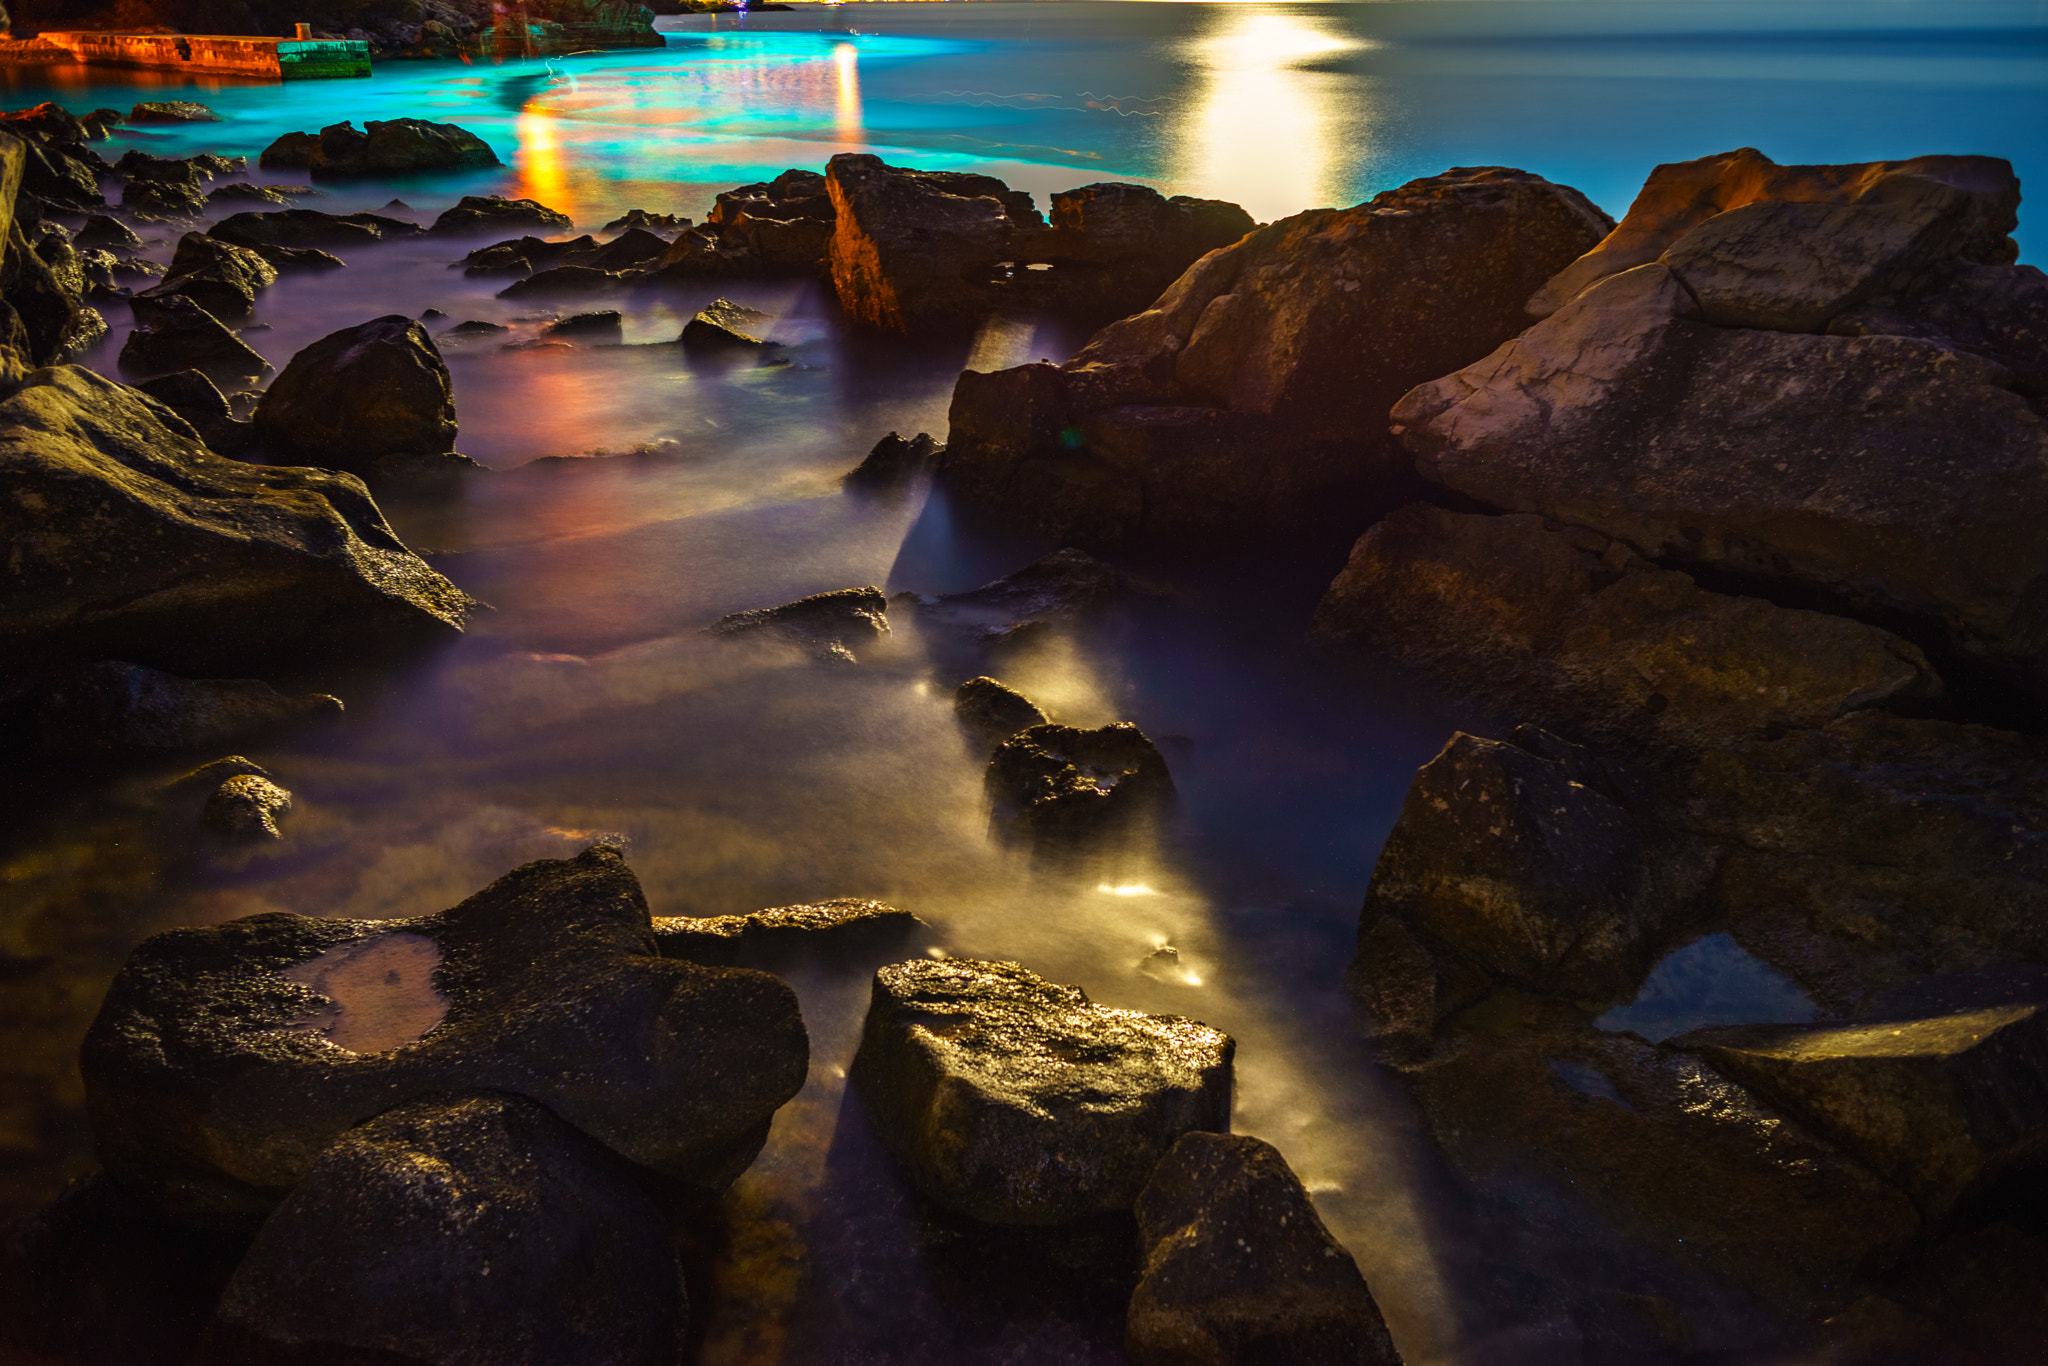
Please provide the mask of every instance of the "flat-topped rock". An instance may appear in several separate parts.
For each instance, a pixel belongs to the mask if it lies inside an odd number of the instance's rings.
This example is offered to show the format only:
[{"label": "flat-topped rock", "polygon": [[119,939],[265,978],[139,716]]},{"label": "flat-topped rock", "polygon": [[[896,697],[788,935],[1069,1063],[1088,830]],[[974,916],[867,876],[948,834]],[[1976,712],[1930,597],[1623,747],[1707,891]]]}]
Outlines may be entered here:
[{"label": "flat-topped rock", "polygon": [[304,170],[316,179],[362,178],[498,166],[502,163],[487,143],[459,125],[405,118],[382,121],[366,121],[360,132],[348,121],[324,127],[318,134],[287,133],[269,145],[258,159],[263,170]]},{"label": "flat-topped rock", "polygon": [[852,662],[855,657],[850,645],[871,643],[889,634],[887,600],[879,588],[868,586],[815,594],[778,606],[730,613],[707,628],[711,634],[728,637],[757,636],[795,644],[826,658]]},{"label": "flat-topped rock", "polygon": [[848,898],[757,911],[746,915],[707,917],[655,917],[652,931],[661,954],[709,965],[779,966],[805,961],[835,963],[893,949],[924,925],[913,913],[870,899]]},{"label": "flat-topped rock", "polygon": [[337,215],[311,209],[287,209],[271,211],[248,211],[236,213],[214,224],[207,233],[214,238],[254,249],[269,246],[302,248],[351,247],[370,245],[392,236],[406,236],[420,231],[417,225],[369,213]]},{"label": "flat-topped rock", "polygon": [[480,233],[484,232],[528,230],[540,232],[567,231],[573,227],[570,217],[531,199],[514,199],[498,195],[483,196],[463,196],[455,206],[442,212],[427,231],[437,234]]},{"label": "flat-topped rock", "polygon": [[901,963],[878,971],[861,1045],[849,1074],[886,1146],[921,1193],[949,1209],[992,1223],[1047,1224],[1131,1208],[1161,1157],[1183,1133],[1228,1128],[1233,1044],[1227,1035],[1191,1020],[1096,1006],[1080,990],[1046,981],[1016,964],[949,959]]}]

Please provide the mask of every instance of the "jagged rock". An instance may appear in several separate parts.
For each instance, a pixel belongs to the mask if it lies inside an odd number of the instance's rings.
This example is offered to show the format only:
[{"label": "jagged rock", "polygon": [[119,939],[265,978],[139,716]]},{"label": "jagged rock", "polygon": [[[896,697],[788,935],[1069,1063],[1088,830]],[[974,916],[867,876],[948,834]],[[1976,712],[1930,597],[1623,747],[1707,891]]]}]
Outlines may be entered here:
[{"label": "jagged rock", "polygon": [[1837,616],[1706,591],[1682,573],[1649,565],[1622,543],[1587,530],[1554,528],[1532,514],[1489,518],[1416,503],[1391,515],[1362,536],[1316,610],[1313,631],[1324,640],[1365,642],[1380,654],[1417,665],[1465,691],[1551,726],[1607,740],[1689,750],[1794,726],[1817,726],[1859,708],[1940,698],[1943,684],[1917,647],[1878,628]]},{"label": "jagged rock", "polygon": [[[630,273],[663,256],[669,244],[653,233],[638,229],[629,229],[610,242],[600,243],[588,234],[566,241],[554,242],[529,235],[479,248],[465,256],[466,275],[515,274],[572,266],[609,275]],[[596,276],[575,273],[550,278],[556,282],[592,281]]]},{"label": "jagged rock", "polygon": [[367,121],[360,132],[348,120],[322,129],[319,134],[289,133],[270,144],[258,159],[263,170],[304,170],[316,179],[375,177],[498,166],[502,164],[490,146],[461,126],[408,118],[384,121]]},{"label": "jagged rock", "polygon": [[338,714],[343,707],[336,698],[322,694],[290,697],[257,679],[189,679],[127,662],[107,660],[54,671],[10,705],[25,710],[38,744],[51,753],[80,753],[213,748],[308,717]]},{"label": "jagged rock", "polygon": [[73,238],[73,245],[81,249],[92,248],[112,248],[125,252],[139,251],[142,247],[142,240],[126,225],[104,214],[95,214],[87,217]]},{"label": "jagged rock", "polygon": [[705,353],[743,351],[756,352],[770,344],[753,332],[769,321],[769,314],[721,298],[713,301],[695,314],[679,335],[678,342],[687,350]]},{"label": "jagged rock", "polygon": [[713,635],[732,636],[757,633],[810,649],[825,658],[852,661],[854,657],[848,642],[863,643],[888,635],[887,600],[878,588],[870,586],[816,594],[779,606],[732,613],[721,618],[708,629]]},{"label": "jagged rock", "polygon": [[85,131],[79,118],[58,104],[47,101],[25,109],[0,112],[0,127],[17,136],[55,142],[82,142],[85,138]]},{"label": "jagged rock", "polygon": [[549,336],[605,336],[617,341],[622,333],[622,315],[616,309],[575,314],[548,324],[542,330],[542,334]]},{"label": "jagged rock", "polygon": [[567,293],[594,293],[621,289],[632,283],[632,277],[621,271],[607,270],[596,266],[571,264],[544,269],[499,291],[498,297],[512,299]]},{"label": "jagged rock", "polygon": [[292,809],[293,801],[289,792],[261,775],[242,774],[226,779],[208,799],[204,814],[205,823],[210,829],[226,838],[241,841],[283,838],[276,821]]},{"label": "jagged rock", "polygon": [[770,181],[739,187],[719,195],[704,227],[713,232],[720,253],[742,255],[754,273],[826,275],[836,213],[824,175],[794,168]]},{"label": "jagged rock", "polygon": [[121,208],[132,216],[148,219],[194,220],[204,217],[207,208],[205,184],[207,178],[188,161],[152,159],[136,168],[122,190]]},{"label": "jagged rock", "polygon": [[750,277],[760,273],[760,264],[753,251],[736,240],[730,245],[726,244],[717,225],[708,223],[682,231],[653,263],[652,272],[671,279],[693,280]]},{"label": "jagged rock", "polygon": [[296,195],[287,189],[248,182],[233,182],[210,189],[205,196],[209,211],[224,213],[251,205],[266,205],[286,207],[294,202]]},{"label": "jagged rock", "polygon": [[138,306],[138,323],[124,344],[117,362],[123,374],[135,378],[148,378],[196,368],[211,376],[243,381],[252,381],[272,369],[264,358],[193,299],[183,294],[150,297]]},{"label": "jagged rock", "polygon": [[297,248],[265,244],[249,249],[278,270],[330,270],[344,267],[346,262],[330,253],[316,248]]},{"label": "jagged rock", "polygon": [[1051,271],[1021,271],[1012,276],[1009,287],[1020,303],[1074,316],[1113,319],[1142,311],[1204,254],[1238,241],[1258,225],[1237,204],[1179,196],[1168,199],[1149,187],[1120,183],[1096,183],[1052,195],[1049,229],[1014,248],[1019,261],[1050,264]]},{"label": "jagged rock", "polygon": [[1276,1149],[1254,1137],[1195,1131],[1182,1136],[1161,1160],[1136,1203],[1144,1273],[1131,1299],[1125,1346],[1133,1366],[1243,1366],[1283,1361],[1293,1366],[1399,1366],[1400,1359],[1372,1294],[1349,1253],[1327,1232],[1305,1188]]},{"label": "jagged rock", "polygon": [[158,101],[154,102],[138,102],[131,108],[126,121],[134,124],[212,122],[223,121],[221,116],[206,105],[190,101]]},{"label": "jagged rock", "polygon": [[841,962],[895,949],[924,924],[910,912],[874,900],[842,899],[770,909],[743,915],[712,917],[655,917],[653,935],[662,955],[714,966],[775,967],[803,961]]},{"label": "jagged rock", "polygon": [[1908,298],[1877,302],[1836,316],[1829,324],[1829,332],[1845,336],[1894,335],[1914,337],[1983,357],[2011,371],[2015,388],[2038,404],[2048,400],[2048,283],[2048,276],[2034,266],[1963,265],[1953,269],[1943,281]]},{"label": "jagged rock", "polygon": [[309,463],[360,470],[381,457],[396,454],[432,455],[451,451],[457,431],[452,389],[446,365],[423,326],[401,315],[390,315],[332,333],[298,352],[265,393],[253,417],[257,432],[280,453]]},{"label": "jagged rock", "polygon": [[163,410],[137,392],[73,366],[39,370],[0,408],[0,466],[11,493],[0,504],[0,531],[14,556],[0,588],[0,632],[13,668],[27,669],[48,661],[117,656],[190,674],[260,672],[281,661],[349,654],[458,631],[475,603],[405,549],[355,478],[319,470],[254,466],[215,455],[156,416]]},{"label": "jagged rock", "polygon": [[[82,293],[85,283],[69,244],[45,235],[37,244],[28,239],[18,212],[7,229],[6,248],[0,255],[0,296],[20,326],[7,345],[18,353],[24,368],[62,363],[92,332],[97,313],[84,307]],[[0,336],[14,331],[14,324],[0,314]],[[59,263],[54,269],[45,254]]]},{"label": "jagged rock", "polygon": [[216,319],[245,319],[253,309],[256,294],[276,281],[278,270],[254,250],[191,231],[182,236],[164,281],[140,293],[151,300],[178,293],[192,299]]},{"label": "jagged rock", "polygon": [[1089,730],[1047,723],[1013,734],[994,751],[984,780],[997,828],[1050,854],[1138,831],[1161,818],[1173,800],[1172,776],[1154,744],[1132,723],[1122,722]]},{"label": "jagged rock", "polygon": [[207,235],[258,251],[266,247],[353,247],[373,244],[391,236],[406,236],[420,232],[418,225],[369,213],[337,215],[306,209],[239,212],[211,226]]},{"label": "jagged rock", "polygon": [[1014,191],[994,177],[958,172],[930,172],[889,166],[871,154],[840,153],[829,161],[826,178],[835,218],[828,256],[831,278],[842,309],[857,326],[904,334],[972,330],[994,308],[996,265],[1010,257],[1014,241],[1045,226],[1027,193]]},{"label": "jagged rock", "polygon": [[1233,1042],[1228,1036],[1195,1021],[1096,1006],[1078,989],[1052,983],[1015,964],[946,958],[902,963],[878,970],[861,1044],[848,1075],[885,1144],[918,1190],[942,1206],[994,1224],[1048,1224],[1131,1208],[1162,1155],[1184,1132],[1228,1128]]},{"label": "jagged rock", "polygon": [[61,208],[82,212],[90,211],[106,203],[99,186],[96,164],[85,157],[83,148],[62,146],[56,143],[28,140],[23,142],[23,163],[20,185],[22,192]]},{"label": "jagged rock", "polygon": [[601,230],[608,233],[636,229],[647,231],[651,233],[691,227],[691,220],[685,216],[655,213],[636,208],[619,218],[606,223]]},{"label": "jagged rock", "polygon": [[1204,544],[1214,537],[1300,533],[1341,516],[1354,529],[1406,487],[1410,462],[1386,436],[1386,410],[1411,387],[1479,357],[1526,326],[1523,303],[1535,287],[1605,233],[1609,221],[1578,192],[1517,170],[1466,168],[1408,184],[1348,210],[1315,210],[1275,223],[1199,260],[1146,311],[1104,328],[1064,367],[1041,363],[988,374],[967,371],[954,391],[943,477],[966,503],[1049,536],[1086,545],[1141,539]]},{"label": "jagged rock", "polygon": [[963,682],[954,693],[954,711],[961,725],[982,742],[998,742],[1029,728],[1050,723],[1047,714],[1022,694],[993,678],[981,676]]},{"label": "jagged rock", "polygon": [[574,226],[568,216],[530,199],[511,199],[497,195],[483,196],[463,196],[457,205],[441,213],[428,231],[435,234],[475,233],[527,229],[538,231],[568,231]]},{"label": "jagged rock", "polygon": [[265,914],[204,929],[170,931],[142,943],[117,975],[80,1055],[97,1150],[109,1173],[173,1219],[228,1229],[258,1218],[311,1172],[322,1150],[353,1126],[406,1100],[452,1091],[494,1089],[530,1097],[622,1156],[673,1179],[721,1189],[758,1153],[774,1111],[800,1089],[807,1069],[807,1040],[792,992],[767,974],[657,958],[644,896],[617,850],[600,844],[571,860],[544,860],[517,869],[449,911],[411,920],[357,921]]},{"label": "jagged rock", "polygon": [[861,464],[843,476],[842,482],[848,486],[874,491],[900,489],[934,468],[945,448],[927,433],[919,433],[907,440],[892,430],[872,448]]},{"label": "jagged rock", "polygon": [[340,1136],[265,1224],[226,1288],[200,1362],[207,1366],[294,1362],[414,1362],[445,1366],[485,1366],[513,1362],[606,1363],[610,1366],[670,1366],[681,1349],[687,1301],[668,1228],[625,1164],[542,1106],[517,1095],[479,1092],[412,1100]]},{"label": "jagged rock", "polygon": [[[2006,236],[2016,227],[2020,188],[2008,162],[1983,156],[1931,156],[1904,161],[1841,165],[1779,166],[1754,149],[1745,149],[1655,168],[1621,223],[1594,248],[1562,270],[1528,302],[1532,317],[1548,317],[1599,280],[1658,260],[1695,229],[1721,214],[1768,204],[1822,206],[1792,211],[1795,218],[1843,205],[1860,208],[1895,225],[1914,224],[1902,245],[1916,258],[1904,263],[1915,269],[1942,257],[2002,264],[2015,260],[2018,248]],[[1738,219],[1733,226],[1768,221],[1783,210],[1766,210],[1762,218]],[[1878,287],[1895,282],[1879,269],[1872,282]],[[1811,289],[1814,283],[1788,279],[1790,287]]]}]

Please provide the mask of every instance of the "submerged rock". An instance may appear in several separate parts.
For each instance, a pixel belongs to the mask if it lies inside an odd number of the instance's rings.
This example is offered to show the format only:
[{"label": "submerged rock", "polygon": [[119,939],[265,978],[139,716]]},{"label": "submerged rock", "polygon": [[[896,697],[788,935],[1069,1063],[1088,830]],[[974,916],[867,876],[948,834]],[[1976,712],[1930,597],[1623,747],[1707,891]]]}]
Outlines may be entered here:
[{"label": "submerged rock", "polygon": [[351,655],[457,632],[476,603],[406,550],[355,478],[319,470],[255,466],[215,455],[157,416],[166,411],[136,392],[73,366],[39,371],[0,407],[0,467],[12,492],[0,506],[0,531],[15,556],[0,591],[0,631],[17,670],[61,659],[120,657],[186,673],[261,672],[282,661]]},{"label": "submerged rock", "polygon": [[1082,991],[1049,982],[1014,964],[948,959],[911,961],[877,972],[861,1045],[848,1074],[887,1147],[919,1191],[942,1206],[994,1224],[1048,1224],[1131,1208],[1162,1155],[1184,1132],[1228,1128],[1233,1040],[1193,1020],[1094,1006]]},{"label": "submerged rock", "polygon": [[816,594],[779,606],[727,614],[708,628],[711,634],[722,636],[757,634],[799,645],[829,659],[854,660],[849,642],[864,644],[888,635],[887,600],[880,589],[870,586]]},{"label": "submerged rock", "polygon": [[1125,1344],[1133,1366],[1254,1366],[1284,1362],[1294,1366],[1398,1366],[1400,1359],[1369,1289],[1349,1253],[1328,1233],[1303,1186],[1277,1150],[1257,1138],[1193,1131],[1182,1136],[1162,1159],[1135,1204],[1145,1270],[1131,1300]]},{"label": "submerged rock", "polygon": [[574,226],[568,216],[530,199],[513,199],[498,195],[462,197],[457,205],[441,213],[428,231],[435,234],[475,233],[526,229],[537,231],[568,231]]},{"label": "submerged rock", "polygon": [[191,101],[146,101],[133,104],[126,121],[135,124],[213,122],[221,122],[223,117],[204,104]]},{"label": "submerged rock", "polygon": [[991,677],[981,676],[963,682],[954,693],[954,712],[963,728],[984,743],[998,742],[1032,727],[1050,723],[1048,715],[1021,693]]},{"label": "submerged rock", "polygon": [[755,334],[769,319],[769,315],[720,297],[697,312],[683,328],[677,340],[687,350],[708,353],[740,351],[757,351],[770,344]]},{"label": "submerged rock", "polygon": [[474,1092],[410,1100],[338,1137],[259,1232],[221,1299],[201,1362],[378,1361],[484,1366],[513,1362],[606,1363],[610,1366],[671,1366],[679,1353],[688,1308],[667,1224],[620,1160],[537,1103],[512,1094]]},{"label": "submerged rock", "polygon": [[759,911],[745,915],[710,917],[655,917],[653,935],[661,954],[707,965],[769,967],[807,961],[837,963],[894,949],[924,924],[914,914],[878,901],[850,898]]},{"label": "submerged rock", "polygon": [[390,315],[334,332],[298,352],[266,391],[253,417],[257,432],[279,453],[309,463],[360,471],[379,458],[394,455],[435,455],[451,451],[457,430],[451,383],[447,368],[423,326],[401,315]]},{"label": "submerged rock", "polygon": [[483,140],[457,125],[408,118],[383,121],[366,121],[360,132],[348,120],[322,129],[318,134],[288,133],[271,143],[258,158],[263,170],[304,170],[317,179],[374,177],[499,166],[499,158]]},{"label": "submerged rock", "polygon": [[279,839],[283,837],[276,821],[292,809],[293,799],[289,792],[263,776],[241,773],[227,779],[209,796],[204,813],[205,824],[219,835],[235,840]]},{"label": "submerged rock", "polygon": [[45,676],[9,706],[27,713],[39,745],[50,752],[75,753],[203,749],[217,747],[309,717],[338,714],[343,707],[335,697],[320,694],[290,697],[257,679],[189,679],[130,663],[108,660],[59,670]]},{"label": "submerged rock", "polygon": [[674,1179],[722,1189],[758,1152],[773,1112],[800,1089],[807,1066],[807,1041],[793,994],[772,976],[657,957],[641,889],[615,848],[597,845],[575,859],[539,861],[516,870],[446,913],[409,920],[350,921],[272,914],[155,936],[136,949],[116,978],[83,1047],[82,1065],[97,1150],[107,1170],[169,1217],[200,1226],[235,1228],[263,1214],[311,1171],[321,1151],[352,1126],[409,1098],[484,1088],[529,1096],[624,1157]]},{"label": "submerged rock", "polygon": [[995,750],[984,781],[998,828],[1048,854],[1134,833],[1162,818],[1173,800],[1173,784],[1165,761],[1151,741],[1133,723],[1123,722],[1088,730],[1046,723],[1013,734]]},{"label": "submerged rock", "polygon": [[936,467],[945,447],[927,433],[921,432],[907,440],[892,430],[874,446],[860,464],[843,476],[842,481],[847,487],[873,491],[901,489]]}]

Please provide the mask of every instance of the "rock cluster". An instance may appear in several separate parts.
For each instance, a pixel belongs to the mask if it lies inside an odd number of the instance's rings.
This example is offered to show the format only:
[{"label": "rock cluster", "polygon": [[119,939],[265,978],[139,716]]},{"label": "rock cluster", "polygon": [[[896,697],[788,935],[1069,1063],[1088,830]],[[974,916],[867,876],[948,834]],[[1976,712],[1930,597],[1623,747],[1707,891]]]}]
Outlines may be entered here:
[{"label": "rock cluster", "polygon": [[317,133],[286,133],[263,150],[257,164],[267,171],[305,171],[316,180],[391,176],[497,166],[502,163],[485,141],[459,126],[408,118],[367,122],[360,131],[347,121],[324,128]]}]

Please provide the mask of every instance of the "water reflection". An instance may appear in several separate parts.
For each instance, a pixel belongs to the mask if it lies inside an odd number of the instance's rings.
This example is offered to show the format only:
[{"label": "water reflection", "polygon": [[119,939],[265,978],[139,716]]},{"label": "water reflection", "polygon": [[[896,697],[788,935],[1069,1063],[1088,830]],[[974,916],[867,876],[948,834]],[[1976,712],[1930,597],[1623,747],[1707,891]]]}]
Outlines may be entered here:
[{"label": "water reflection", "polygon": [[835,44],[833,51],[833,62],[836,74],[836,133],[842,141],[857,143],[864,138],[857,47],[851,41]]}]

